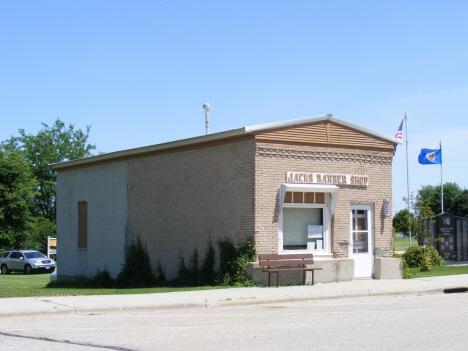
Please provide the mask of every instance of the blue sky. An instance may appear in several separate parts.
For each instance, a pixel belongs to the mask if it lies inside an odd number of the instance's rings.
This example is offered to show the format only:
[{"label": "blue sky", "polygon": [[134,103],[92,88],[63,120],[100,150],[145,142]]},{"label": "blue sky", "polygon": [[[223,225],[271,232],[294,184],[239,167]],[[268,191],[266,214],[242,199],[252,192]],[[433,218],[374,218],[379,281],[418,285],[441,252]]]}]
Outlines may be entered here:
[{"label": "blue sky", "polygon": [[[330,113],[345,120],[394,136],[406,110],[408,117],[410,190],[415,192],[423,185],[440,183],[440,166],[424,166],[416,163],[420,148],[437,148],[440,138],[443,145],[444,181],[456,182],[463,188],[468,187],[467,150],[468,146],[468,47],[467,2],[459,1],[430,2],[424,1],[139,1],[1,1],[0,6],[0,141],[16,135],[19,128],[35,134],[40,128],[40,122],[52,124],[57,117],[80,128],[91,125],[90,143],[96,144],[98,151],[108,152],[165,142],[204,134],[204,118],[203,103],[210,102],[210,131],[216,132],[252,125]],[[393,184],[394,212],[406,206],[401,199],[406,193],[405,148],[399,145],[393,168]]]}]

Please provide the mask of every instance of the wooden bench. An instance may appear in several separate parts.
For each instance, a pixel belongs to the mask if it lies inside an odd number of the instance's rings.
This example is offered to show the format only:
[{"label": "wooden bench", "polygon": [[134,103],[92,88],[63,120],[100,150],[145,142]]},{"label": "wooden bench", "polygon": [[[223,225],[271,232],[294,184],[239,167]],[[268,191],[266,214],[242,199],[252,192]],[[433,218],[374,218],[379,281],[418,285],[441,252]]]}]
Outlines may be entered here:
[{"label": "wooden bench", "polygon": [[277,273],[277,287],[279,287],[279,273],[283,271],[303,271],[303,283],[305,286],[306,271],[312,271],[312,286],[314,283],[314,271],[323,269],[321,268],[308,268],[304,266],[307,264],[314,264],[313,255],[311,252],[306,254],[265,254],[259,255],[259,262],[260,266],[267,267],[269,268],[261,270],[264,272],[268,272],[268,278],[269,286],[271,286],[270,281],[270,277],[271,273]]}]

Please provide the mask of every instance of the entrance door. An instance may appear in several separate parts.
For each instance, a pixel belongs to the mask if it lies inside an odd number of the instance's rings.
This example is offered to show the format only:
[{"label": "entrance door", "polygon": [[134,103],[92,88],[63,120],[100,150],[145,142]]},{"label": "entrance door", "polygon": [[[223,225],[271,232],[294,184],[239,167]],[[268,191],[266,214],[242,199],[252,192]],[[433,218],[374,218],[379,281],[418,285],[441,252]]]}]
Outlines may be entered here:
[{"label": "entrance door", "polygon": [[373,277],[373,247],[372,224],[372,209],[371,205],[351,205],[351,222],[349,256],[350,258],[354,259],[354,276],[361,278]]}]

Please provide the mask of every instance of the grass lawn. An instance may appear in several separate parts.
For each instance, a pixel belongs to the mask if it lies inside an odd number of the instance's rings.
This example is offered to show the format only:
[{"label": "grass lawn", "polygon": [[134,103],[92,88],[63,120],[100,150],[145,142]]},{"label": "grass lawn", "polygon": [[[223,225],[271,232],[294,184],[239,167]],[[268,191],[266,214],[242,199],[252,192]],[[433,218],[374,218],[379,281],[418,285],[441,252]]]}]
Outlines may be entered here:
[{"label": "grass lawn", "polygon": [[468,266],[432,266],[431,270],[427,272],[422,272],[419,267],[413,268],[409,268],[409,271],[415,275],[415,278],[427,277],[436,276],[453,275],[460,274],[468,274]]},{"label": "grass lawn", "polygon": [[[393,240],[393,244],[395,248],[395,251],[405,251],[409,246],[409,237],[403,238],[398,238],[394,237]],[[412,240],[412,246],[416,246],[419,244],[418,243],[417,239],[413,237]]]},{"label": "grass lawn", "polygon": [[41,274],[25,275],[21,273],[12,273],[7,275],[0,275],[0,298],[11,297],[42,296],[65,296],[88,295],[101,295],[124,294],[135,294],[156,293],[195,290],[201,290],[225,288],[227,287],[214,287],[210,286],[204,287],[176,288],[151,288],[129,289],[109,289],[64,287],[46,287],[50,280],[50,274]]}]

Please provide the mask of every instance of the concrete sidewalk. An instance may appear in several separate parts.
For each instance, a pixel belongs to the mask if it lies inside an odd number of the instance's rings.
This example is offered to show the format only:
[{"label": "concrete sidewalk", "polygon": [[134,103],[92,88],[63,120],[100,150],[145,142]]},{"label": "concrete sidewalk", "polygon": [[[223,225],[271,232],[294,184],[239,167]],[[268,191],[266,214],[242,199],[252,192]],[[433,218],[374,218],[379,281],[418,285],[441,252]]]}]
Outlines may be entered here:
[{"label": "concrete sidewalk", "polygon": [[447,289],[468,287],[468,274],[403,280],[360,280],[332,283],[318,283],[313,286],[300,286],[241,288],[147,294],[121,295],[69,296],[47,297],[0,298],[0,318],[24,316],[101,313],[107,312],[130,311],[146,311],[166,309],[195,307],[202,308],[255,304],[301,301],[307,300],[386,295],[442,294]]}]

